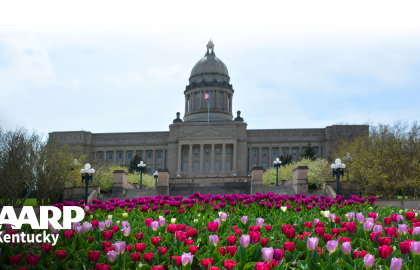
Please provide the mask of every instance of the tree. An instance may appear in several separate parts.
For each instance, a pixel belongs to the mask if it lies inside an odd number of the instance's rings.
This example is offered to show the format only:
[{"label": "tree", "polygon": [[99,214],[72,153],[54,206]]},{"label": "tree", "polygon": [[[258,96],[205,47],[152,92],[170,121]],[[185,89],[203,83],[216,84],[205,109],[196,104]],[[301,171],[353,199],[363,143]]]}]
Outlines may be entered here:
[{"label": "tree", "polygon": [[314,160],[318,157],[316,157],[317,152],[316,152],[315,148],[312,147],[310,142],[309,142],[307,147],[305,151],[301,156],[302,160],[304,158],[312,160]]},{"label": "tree", "polygon": [[292,163],[293,162],[293,158],[291,154],[286,154],[288,155],[281,155],[279,158],[282,163],[281,162],[281,166],[285,166]]},{"label": "tree", "polygon": [[[4,206],[21,206],[36,187],[36,175],[34,171],[34,167],[37,162],[41,145],[42,145],[41,137],[35,131],[30,135],[27,130],[19,126],[15,131],[0,132],[0,204]],[[22,197],[22,195],[26,190],[26,195]]]},{"label": "tree", "polygon": [[142,159],[137,153],[132,160],[130,162],[129,169],[129,173],[133,173],[137,171],[138,169],[138,165],[142,160]]}]

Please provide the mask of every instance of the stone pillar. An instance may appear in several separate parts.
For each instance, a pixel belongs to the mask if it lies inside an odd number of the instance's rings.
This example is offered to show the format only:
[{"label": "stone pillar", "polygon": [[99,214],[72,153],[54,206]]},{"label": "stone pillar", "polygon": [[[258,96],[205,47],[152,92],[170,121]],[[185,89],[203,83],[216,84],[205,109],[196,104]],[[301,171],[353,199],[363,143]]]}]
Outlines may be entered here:
[{"label": "stone pillar", "polygon": [[124,197],[127,189],[128,189],[127,178],[128,180],[128,173],[122,170],[116,170],[113,172],[114,176],[112,191],[112,195],[115,197]]},{"label": "stone pillar", "polygon": [[236,166],[237,160],[236,162],[237,154],[237,146],[235,142],[233,145],[233,163],[232,167],[233,173],[236,173]]},{"label": "stone pillar", "polygon": [[115,149],[113,152],[113,164],[117,164],[117,159],[116,155],[117,151]]},{"label": "stone pillar", "polygon": [[142,158],[145,164],[146,162],[146,150],[143,150],[142,154]]},{"label": "stone pillar", "polygon": [[192,173],[192,160],[193,144],[190,144],[189,147],[189,156],[188,169],[188,173]]},{"label": "stone pillar", "polygon": [[289,153],[288,154],[292,155],[292,148],[293,147],[289,146]]},{"label": "stone pillar", "polygon": [[255,195],[256,193],[261,191],[263,187],[263,168],[261,167],[255,167],[257,168],[252,168],[251,173],[251,188],[250,193],[251,195]]},{"label": "stone pillar", "polygon": [[233,104],[233,95],[230,95],[230,112],[232,112]]},{"label": "stone pillar", "polygon": [[166,169],[166,149],[163,149],[162,152],[162,169]]},{"label": "stone pillar", "polygon": [[180,143],[178,146],[178,163],[177,170],[177,174],[181,173],[181,158],[182,150],[182,146]]},{"label": "stone pillar", "polygon": [[272,166],[272,148],[270,145],[269,150],[268,156],[269,154],[268,160],[268,164],[267,169],[271,168]]},{"label": "stone pillar", "polygon": [[203,154],[204,150],[204,144],[200,144],[200,165],[199,172],[202,173],[203,173],[203,162],[204,156],[203,158],[204,152]]},{"label": "stone pillar", "polygon": [[124,148],[123,155],[123,164],[126,164],[126,151]]},{"label": "stone pillar", "polygon": [[226,168],[225,164],[226,162],[225,158],[226,152],[226,145],[224,142],[222,145],[222,165],[221,172],[224,173],[226,172]]},{"label": "stone pillar", "polygon": [[214,152],[215,144],[211,144],[211,162],[210,173],[214,173]]},{"label": "stone pillar", "polygon": [[321,146],[319,146],[318,149],[318,156],[321,157],[322,157]]},{"label": "stone pillar", "polygon": [[151,172],[152,174],[157,170],[156,161],[157,163],[156,154],[156,150],[153,150],[152,159],[152,167],[151,165],[152,170]]},{"label": "stone pillar", "polygon": [[158,195],[169,195],[169,178],[170,174],[168,170],[166,169],[159,169],[158,172],[158,176],[157,191]]},{"label": "stone pillar", "polygon": [[259,158],[259,162],[258,166],[261,167],[262,167],[262,148],[260,145],[258,154]]},{"label": "stone pillar", "polygon": [[107,156],[107,151],[105,148],[103,151],[103,154],[104,158],[103,156],[104,163],[107,159],[106,154]]},{"label": "stone pillar", "polygon": [[185,115],[188,111],[188,95],[186,95],[185,98]]},{"label": "stone pillar", "polygon": [[295,192],[295,193],[306,194],[308,193],[308,167],[306,166],[297,166],[293,171],[293,175],[292,186]]},{"label": "stone pillar", "polygon": [[190,111],[193,111],[194,109],[194,93],[190,94]]},{"label": "stone pillar", "polygon": [[298,160],[299,159],[301,158],[302,146],[299,146]]},{"label": "stone pillar", "polygon": [[249,147],[249,171],[248,169],[249,173],[252,169],[252,147]]}]

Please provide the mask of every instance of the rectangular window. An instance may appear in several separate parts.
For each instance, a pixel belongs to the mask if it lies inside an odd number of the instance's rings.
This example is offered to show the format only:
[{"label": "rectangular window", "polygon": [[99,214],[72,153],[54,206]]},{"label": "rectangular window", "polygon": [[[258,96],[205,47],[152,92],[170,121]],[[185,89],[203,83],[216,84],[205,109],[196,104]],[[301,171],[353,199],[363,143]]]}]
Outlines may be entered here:
[{"label": "rectangular window", "polygon": [[147,155],[148,155],[148,159],[152,158],[152,153],[149,152]]},{"label": "rectangular window", "polygon": [[283,150],[283,156],[286,156],[287,154],[287,150]]},{"label": "rectangular window", "polygon": [[186,172],[188,171],[188,163],[185,162],[183,165],[183,171]]},{"label": "rectangular window", "polygon": [[138,153],[137,156],[138,154],[141,159],[142,157],[142,153]]},{"label": "rectangular window", "polygon": [[216,149],[216,155],[220,155],[220,149]]},{"label": "rectangular window", "polygon": [[113,158],[113,154],[111,152],[109,155],[109,160],[112,160]]},{"label": "rectangular window", "polygon": [[229,148],[227,148],[227,155],[230,155],[231,153],[231,149]]},{"label": "rectangular window", "polygon": [[99,159],[103,159],[103,155],[101,154],[99,154]]},{"label": "rectangular window", "polygon": [[262,163],[263,170],[265,171],[267,168],[267,164],[266,163]]},{"label": "rectangular window", "polygon": [[128,153],[128,159],[132,159],[132,153]]},{"label": "rectangular window", "polygon": [[253,150],[253,157],[257,157],[257,150]]},{"label": "rectangular window", "polygon": [[184,156],[188,156],[188,149],[184,149]]},{"label": "rectangular window", "polygon": [[198,172],[199,170],[199,164],[196,160],[196,162],[194,162],[194,172]]},{"label": "rectangular window", "polygon": [[295,156],[296,154],[296,150],[294,150],[296,149],[292,150],[292,155]]},{"label": "rectangular window", "polygon": [[226,162],[226,171],[231,171],[231,164],[228,160],[228,162]]},{"label": "rectangular window", "polygon": [[205,162],[204,167],[205,172],[209,172],[210,168],[209,162]]},{"label": "rectangular window", "polygon": [[157,170],[161,169],[161,166],[157,166]]},{"label": "rectangular window", "polygon": [[161,158],[162,153],[160,152],[157,153],[157,158]]},{"label": "rectangular window", "polygon": [[305,153],[305,149],[302,149],[301,154],[304,154]]},{"label": "rectangular window", "polygon": [[209,151],[211,151],[209,149],[205,149],[205,155],[209,155]]},{"label": "rectangular window", "polygon": [[216,171],[220,171],[220,163],[218,160],[215,164],[215,169]]},{"label": "rectangular window", "polygon": [[263,150],[263,155],[264,157],[267,156],[267,151],[265,150]]},{"label": "rectangular window", "polygon": [[255,163],[254,162],[252,166],[253,168],[257,167],[257,164]]},{"label": "rectangular window", "polygon": [[150,176],[152,174],[151,170],[151,166],[147,166],[147,171]]},{"label": "rectangular window", "polygon": [[118,154],[118,159],[121,160],[122,160],[123,156],[123,154],[121,153]]},{"label": "rectangular window", "polygon": [[199,149],[195,149],[195,155],[199,155]]},{"label": "rectangular window", "polygon": [[275,156],[277,156],[277,151],[275,150],[273,150],[273,156],[277,157]]}]

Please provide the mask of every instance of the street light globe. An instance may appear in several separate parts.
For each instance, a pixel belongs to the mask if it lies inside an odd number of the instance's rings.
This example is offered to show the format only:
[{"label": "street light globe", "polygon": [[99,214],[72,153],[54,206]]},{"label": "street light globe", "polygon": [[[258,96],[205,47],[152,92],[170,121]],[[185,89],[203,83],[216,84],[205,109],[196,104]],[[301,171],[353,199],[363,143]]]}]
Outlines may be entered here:
[{"label": "street light globe", "polygon": [[158,174],[157,170],[156,172],[155,170],[154,176],[157,176]]},{"label": "street light globe", "polygon": [[341,168],[344,169],[346,168],[346,165],[345,164],[341,164]]},{"label": "street light globe", "polygon": [[341,159],[337,158],[335,161],[335,164],[341,164]]},{"label": "street light globe", "polygon": [[233,173],[233,177],[236,177],[237,176],[236,172],[234,175]]},{"label": "street light globe", "polygon": [[180,175],[178,173],[177,178],[180,178]]},{"label": "street light globe", "polygon": [[91,166],[88,162],[85,166],[85,169],[88,170],[92,167]]},{"label": "street light globe", "polygon": [[331,164],[331,169],[336,169],[337,168],[336,164]]},{"label": "street light globe", "polygon": [[338,169],[342,168],[342,164],[341,163],[337,163],[339,164],[336,164],[336,168]]},{"label": "street light globe", "polygon": [[276,162],[280,162],[279,161],[281,162],[279,158],[276,158]]}]

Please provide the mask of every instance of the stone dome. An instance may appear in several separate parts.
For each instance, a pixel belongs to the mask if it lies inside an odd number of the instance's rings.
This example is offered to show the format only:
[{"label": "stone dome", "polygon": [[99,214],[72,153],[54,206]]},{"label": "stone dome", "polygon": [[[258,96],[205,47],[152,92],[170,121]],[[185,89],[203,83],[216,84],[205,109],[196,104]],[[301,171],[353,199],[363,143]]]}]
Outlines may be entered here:
[{"label": "stone dome", "polygon": [[211,39],[207,45],[207,52],[205,56],[195,64],[191,72],[191,77],[199,75],[208,74],[214,74],[223,75],[229,77],[228,70],[226,66],[223,62],[223,61],[216,57],[214,51],[214,46],[212,40],[211,42]]}]

